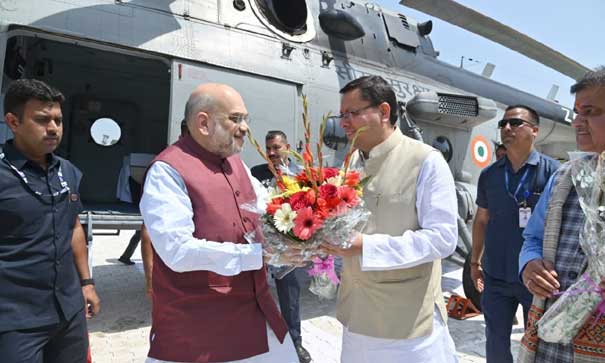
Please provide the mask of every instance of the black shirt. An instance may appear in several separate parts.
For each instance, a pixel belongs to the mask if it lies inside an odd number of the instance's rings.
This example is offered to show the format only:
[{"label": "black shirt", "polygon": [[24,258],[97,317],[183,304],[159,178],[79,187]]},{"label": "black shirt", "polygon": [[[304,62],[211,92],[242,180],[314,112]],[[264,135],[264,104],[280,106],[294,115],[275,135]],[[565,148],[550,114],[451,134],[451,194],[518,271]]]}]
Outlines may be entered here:
[{"label": "black shirt", "polygon": [[267,163],[263,164],[257,165],[251,168],[251,175],[261,182],[265,187],[269,187],[274,177],[270,170]]},{"label": "black shirt", "polygon": [[85,306],[71,246],[71,239],[76,218],[82,207],[78,192],[82,173],[68,161],[52,154],[48,155],[48,168],[45,170],[19,152],[10,139],[3,148],[4,155],[0,160],[0,332],[38,327],[58,323],[62,320],[71,318]]}]

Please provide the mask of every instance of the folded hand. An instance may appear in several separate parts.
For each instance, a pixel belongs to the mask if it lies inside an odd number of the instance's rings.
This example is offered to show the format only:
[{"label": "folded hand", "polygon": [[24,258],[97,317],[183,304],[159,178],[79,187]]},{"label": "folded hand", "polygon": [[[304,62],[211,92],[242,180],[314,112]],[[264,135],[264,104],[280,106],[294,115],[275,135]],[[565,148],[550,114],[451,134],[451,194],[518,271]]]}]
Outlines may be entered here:
[{"label": "folded hand", "polygon": [[536,259],[527,263],[523,271],[523,281],[525,285],[532,294],[537,296],[542,299],[551,298],[555,294],[561,286],[557,280],[558,275],[554,269],[554,266],[552,262],[540,259]]},{"label": "folded hand", "polygon": [[326,253],[331,255],[347,257],[362,255],[363,238],[363,234],[357,232],[351,241],[351,246],[348,248],[342,248],[339,246],[335,246],[329,243],[323,243],[320,248]]}]

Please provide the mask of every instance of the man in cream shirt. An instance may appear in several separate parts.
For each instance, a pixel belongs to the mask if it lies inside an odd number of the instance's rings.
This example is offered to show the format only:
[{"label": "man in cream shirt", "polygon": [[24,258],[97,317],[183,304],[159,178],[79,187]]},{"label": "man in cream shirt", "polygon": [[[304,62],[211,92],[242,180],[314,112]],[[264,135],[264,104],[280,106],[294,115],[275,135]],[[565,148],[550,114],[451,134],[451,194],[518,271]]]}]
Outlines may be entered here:
[{"label": "man in cream shirt", "polygon": [[350,141],[360,127],[366,128],[358,137],[355,145],[357,149],[351,160],[351,167],[373,177],[364,189],[363,199],[372,216],[363,234],[359,233],[352,240],[352,248],[344,249],[323,245],[328,253],[343,256],[343,270],[337,308],[337,317],[344,326],[341,362],[346,363],[377,362],[390,363],[407,361],[443,363],[456,362],[455,348],[446,326],[447,317],[441,289],[441,259],[453,253],[457,242],[457,204],[453,178],[446,162],[439,152],[421,142],[405,137],[396,126],[397,116],[397,103],[395,93],[385,80],[376,76],[366,76],[350,82],[341,91],[341,115],[337,117]]}]

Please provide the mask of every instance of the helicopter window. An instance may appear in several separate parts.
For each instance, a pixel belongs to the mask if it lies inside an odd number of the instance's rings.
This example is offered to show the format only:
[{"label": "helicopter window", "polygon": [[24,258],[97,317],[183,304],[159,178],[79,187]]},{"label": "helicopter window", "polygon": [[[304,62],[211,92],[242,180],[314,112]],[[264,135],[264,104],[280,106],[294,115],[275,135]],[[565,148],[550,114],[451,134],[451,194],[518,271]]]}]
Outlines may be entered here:
[{"label": "helicopter window", "polygon": [[453,153],[453,149],[451,141],[446,137],[444,136],[439,136],[433,141],[432,145],[434,148],[441,152],[446,161],[448,162],[452,159]]},{"label": "helicopter window", "polygon": [[121,129],[117,122],[112,119],[108,118],[100,118],[94,121],[90,129],[90,133],[92,138],[96,144],[103,146],[112,146],[117,143],[120,139],[122,134]]},{"label": "helicopter window", "polygon": [[290,0],[286,1],[282,0],[256,0],[257,5],[265,17],[273,26],[286,33],[293,35],[305,34],[307,28],[306,24],[307,20],[307,6],[305,0]]}]

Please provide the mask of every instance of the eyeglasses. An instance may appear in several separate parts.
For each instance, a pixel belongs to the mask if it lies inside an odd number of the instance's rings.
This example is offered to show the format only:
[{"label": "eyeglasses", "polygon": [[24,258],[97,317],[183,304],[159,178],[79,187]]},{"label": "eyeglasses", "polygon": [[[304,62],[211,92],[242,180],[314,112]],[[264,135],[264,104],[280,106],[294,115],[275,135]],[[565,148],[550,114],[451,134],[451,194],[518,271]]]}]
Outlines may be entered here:
[{"label": "eyeglasses", "polygon": [[357,116],[363,111],[370,108],[377,107],[377,105],[372,104],[356,110],[346,112],[341,114],[337,116],[332,116],[329,118],[335,120],[333,121],[347,120]]},{"label": "eyeglasses", "polygon": [[236,124],[240,124],[243,122],[247,122],[245,123],[250,124],[251,121],[249,115],[239,114],[230,114],[232,115],[228,115],[227,118]]},{"label": "eyeglasses", "polygon": [[507,124],[512,128],[516,128],[522,126],[523,124],[527,124],[533,126],[533,125],[525,120],[517,118],[511,118],[509,119],[503,119],[498,122],[498,128],[505,128]]}]

